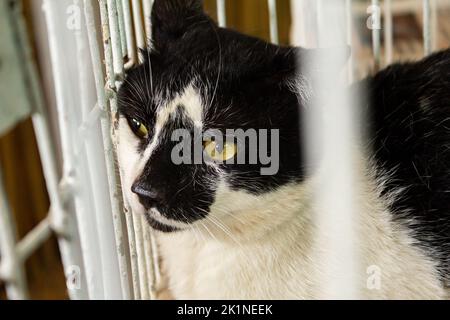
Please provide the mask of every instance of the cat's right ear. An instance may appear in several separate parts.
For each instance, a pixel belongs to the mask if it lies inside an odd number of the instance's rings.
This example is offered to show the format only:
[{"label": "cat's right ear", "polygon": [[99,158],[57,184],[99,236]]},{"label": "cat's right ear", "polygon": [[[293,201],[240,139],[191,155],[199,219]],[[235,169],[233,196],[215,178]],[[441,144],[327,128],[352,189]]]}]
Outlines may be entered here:
[{"label": "cat's right ear", "polygon": [[205,14],[203,10],[203,0],[155,0],[153,6],[151,18],[153,42],[155,49],[163,49],[179,39],[194,26],[209,19]]}]

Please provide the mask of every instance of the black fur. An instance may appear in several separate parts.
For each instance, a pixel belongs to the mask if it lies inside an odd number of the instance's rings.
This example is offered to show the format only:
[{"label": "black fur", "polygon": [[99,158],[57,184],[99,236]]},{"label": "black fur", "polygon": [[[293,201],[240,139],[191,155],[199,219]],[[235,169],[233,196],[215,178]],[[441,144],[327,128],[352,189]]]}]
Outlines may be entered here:
[{"label": "black fur", "polygon": [[[294,79],[299,71],[297,57],[310,51],[297,48],[275,46],[258,39],[240,34],[231,30],[220,28],[202,12],[201,1],[155,0],[152,18],[154,39],[152,51],[144,51],[145,62],[129,71],[125,82],[119,92],[119,110],[122,116],[141,120],[150,129],[154,127],[156,106],[154,98],[158,95],[164,100],[169,100],[191,83],[197,87],[207,107],[204,114],[205,129],[249,128],[280,129],[280,170],[275,176],[260,176],[261,165],[224,165],[222,169],[229,173],[228,183],[235,189],[261,194],[293,181],[302,181],[305,173],[301,144],[302,113],[297,95],[289,89],[288,81]],[[450,234],[450,50],[434,55],[418,63],[396,64],[358,84],[369,91],[366,106],[370,147],[381,173],[390,175],[384,190],[385,195],[404,189],[392,204],[393,218],[404,223],[414,231],[414,236],[430,256],[439,259],[442,273],[449,275]],[[205,165],[174,165],[170,160],[170,152],[174,144],[170,139],[169,131],[181,127],[194,131],[193,124],[180,123],[174,120],[167,132],[166,142],[155,153],[137,184],[148,190],[156,189],[160,200],[152,204],[142,201],[146,207],[155,206],[168,218],[185,222],[192,222],[204,218],[214,200],[217,175]],[[151,221],[151,226],[163,231],[174,231]],[[140,152],[151,142],[151,131],[149,138],[141,143]]]},{"label": "black fur", "polygon": [[404,223],[413,230],[415,236],[430,255],[438,258],[441,263],[441,271],[445,274],[450,275],[450,49],[436,54],[416,63],[395,64],[380,72],[373,77],[366,79],[363,84],[368,90],[368,117],[370,124],[373,152],[378,165],[383,169],[380,173],[388,173],[389,178],[385,187],[385,194],[391,194],[404,187],[391,205],[394,218]]}]

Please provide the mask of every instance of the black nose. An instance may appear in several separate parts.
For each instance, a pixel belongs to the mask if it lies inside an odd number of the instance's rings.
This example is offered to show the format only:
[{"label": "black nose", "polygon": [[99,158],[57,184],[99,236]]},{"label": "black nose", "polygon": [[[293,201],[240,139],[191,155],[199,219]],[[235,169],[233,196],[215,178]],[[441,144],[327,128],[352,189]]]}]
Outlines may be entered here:
[{"label": "black nose", "polygon": [[138,182],[134,184],[133,185],[131,189],[133,193],[135,193],[138,197],[141,204],[147,209],[149,209],[158,205],[162,203],[163,198],[161,193],[154,189],[149,186],[145,185],[141,183]]}]

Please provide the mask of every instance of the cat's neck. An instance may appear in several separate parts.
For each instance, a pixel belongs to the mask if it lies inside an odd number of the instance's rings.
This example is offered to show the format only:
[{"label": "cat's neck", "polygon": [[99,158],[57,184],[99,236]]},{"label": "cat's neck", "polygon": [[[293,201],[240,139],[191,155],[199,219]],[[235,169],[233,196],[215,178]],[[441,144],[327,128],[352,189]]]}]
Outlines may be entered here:
[{"label": "cat's neck", "polygon": [[275,233],[304,232],[312,225],[311,220],[311,202],[312,204],[311,188],[307,182],[289,184],[274,191],[260,195],[253,195],[246,192],[238,191],[233,191],[224,184],[221,184],[219,194],[225,195],[226,202],[219,198],[211,208],[211,214],[204,220],[197,223],[197,230],[201,232],[204,236],[217,241],[230,241],[249,242],[261,239],[270,239],[270,234]]}]

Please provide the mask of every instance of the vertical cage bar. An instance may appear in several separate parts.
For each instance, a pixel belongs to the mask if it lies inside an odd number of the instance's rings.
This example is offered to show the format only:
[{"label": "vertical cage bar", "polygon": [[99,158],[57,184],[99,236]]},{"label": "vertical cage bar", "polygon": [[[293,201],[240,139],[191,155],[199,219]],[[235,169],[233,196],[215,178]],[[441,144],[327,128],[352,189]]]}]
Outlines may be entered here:
[{"label": "vertical cage bar", "polygon": [[144,217],[142,217],[143,237],[144,243],[145,263],[147,267],[146,270],[147,270],[148,288],[150,299],[156,299],[156,289],[155,282],[156,278],[154,264],[153,259],[153,255],[152,238],[151,231]]},{"label": "vertical cage bar", "polygon": [[[157,252],[155,252],[156,248],[152,246],[153,241],[153,237],[152,232],[146,223],[145,219],[142,219],[142,223],[144,244],[144,251],[146,268],[147,272],[148,286],[148,292],[150,299],[156,299],[156,285],[158,268],[156,267],[157,263],[157,257]],[[145,24],[147,37],[147,43],[149,48],[151,45],[151,40],[152,36],[151,31],[151,13],[153,5],[154,0],[143,0],[143,4]],[[151,62],[149,62],[149,71],[151,74]]]},{"label": "vertical cage bar", "polygon": [[[58,238],[58,242],[68,284],[73,276],[70,272],[70,268],[75,267],[80,267],[83,263],[77,229],[77,222],[75,216],[69,213],[64,206],[65,199],[61,189],[65,187],[59,184],[54,148],[51,143],[52,139],[47,118],[45,112],[40,106],[32,118],[34,128],[46,183],[47,190],[49,195],[51,206],[49,215],[50,223]],[[75,279],[81,283],[79,288],[74,286],[68,285],[68,289],[69,297],[73,300],[79,300],[88,298],[87,286],[84,282],[85,278],[81,275],[78,276],[81,278]]]},{"label": "vertical cage bar", "polygon": [[16,244],[15,226],[13,220],[6,193],[3,186],[3,176],[0,168],[0,251],[1,255],[0,266],[0,278],[4,279],[6,283],[6,289],[8,297],[13,300],[23,300],[28,298],[25,273],[23,262],[19,258],[15,248]]},{"label": "vertical cage bar", "polygon": [[438,15],[439,15],[438,8],[438,4],[439,0],[429,0],[431,1],[430,6],[431,4],[431,13],[430,17],[431,21],[431,34],[432,38],[431,45],[432,51],[436,50],[438,48],[439,34]]},{"label": "vertical cage bar", "polygon": [[101,61],[100,51],[98,45],[94,14],[92,4],[89,0],[84,0],[87,31],[94,76],[96,86],[97,102],[97,107],[104,112],[100,120],[103,142],[104,153],[106,162],[106,169],[108,177],[108,185],[110,197],[115,238],[116,252],[118,259],[119,272],[122,294],[122,298],[127,300],[131,298],[128,277],[128,268],[126,252],[124,248],[128,245],[124,235],[123,224],[121,217],[122,215],[121,204],[118,188],[119,183],[116,174],[113,147],[110,134],[111,130],[110,121],[105,115],[109,115],[106,111],[108,110],[108,106],[105,93],[105,86]]},{"label": "vertical cage bar", "polygon": [[349,83],[353,82],[354,74],[354,68],[353,41],[353,13],[352,4],[353,6],[352,0],[345,0],[346,20],[346,31],[347,43],[350,47],[350,55],[348,63],[348,79]]},{"label": "vertical cage bar", "polygon": [[316,6],[316,12],[315,10],[316,16],[316,26],[314,26],[314,30],[317,30],[317,46],[322,46],[322,35],[324,27],[324,14],[323,16],[324,8],[324,4],[323,0],[318,0],[315,2]]},{"label": "vertical cage bar", "polygon": [[[111,44],[113,56],[113,63],[115,76],[115,80],[122,80],[124,70],[123,57],[120,34],[119,21],[117,9],[116,2],[115,0],[107,0],[107,6],[109,25],[110,30]],[[112,110],[113,113],[117,110]]]},{"label": "vertical cage bar", "polygon": [[133,27],[133,23],[131,9],[129,0],[121,0],[123,9],[124,19],[125,34],[127,43],[128,55],[129,63],[134,64],[137,60],[136,45]]},{"label": "vertical cage bar", "polygon": [[88,299],[87,285],[84,283],[85,279],[83,275],[79,275],[80,278],[75,279],[80,282],[80,287],[69,285],[70,281],[73,276],[69,270],[74,267],[81,267],[83,264],[77,229],[77,222],[75,216],[70,214],[64,206],[64,200],[60,191],[58,180],[58,175],[54,150],[51,143],[52,139],[47,118],[41,111],[33,115],[33,124],[36,137],[46,183],[47,190],[50,198],[51,208],[49,217],[52,228],[56,233],[58,237],[58,242],[67,280],[69,297],[73,300]]},{"label": "vertical cage bar", "polygon": [[146,258],[144,246],[144,234],[143,230],[144,224],[141,216],[133,215],[133,224],[136,237],[136,250],[138,269],[139,274],[140,294],[142,300],[147,300],[151,298],[149,290],[149,286],[148,271],[146,262]]},{"label": "vertical cage bar", "polygon": [[126,36],[124,14],[123,4],[122,0],[116,0],[116,5],[118,16],[120,35],[122,49],[122,53],[124,57],[126,56],[128,52],[128,47],[127,49],[128,44],[126,40]]},{"label": "vertical cage bar", "polygon": [[380,68],[380,44],[381,40],[380,33],[380,4],[379,0],[372,0],[372,9],[373,11],[371,12],[373,21],[374,22],[372,26],[372,45],[374,60],[374,65],[376,71]]},{"label": "vertical cage bar", "polygon": [[[317,8],[318,22],[309,19],[305,26],[305,30],[314,30],[319,27],[319,42],[321,47],[330,49],[314,49],[307,55],[302,55],[299,62],[305,78],[300,80],[299,87],[314,85],[314,96],[303,100],[302,112],[304,112],[302,126],[307,165],[314,179],[313,185],[314,209],[311,219],[315,232],[315,239],[322,250],[318,256],[324,263],[320,271],[322,278],[321,299],[355,299],[359,297],[358,280],[361,266],[354,244],[358,243],[353,216],[357,211],[353,186],[355,185],[355,165],[352,151],[356,141],[354,123],[358,123],[352,112],[353,100],[347,95],[346,84],[339,76],[348,54],[343,45],[348,41],[345,25],[346,10],[344,1],[325,1],[309,0],[308,4]],[[319,155],[317,150],[322,150]]]},{"label": "vertical cage bar", "polygon": [[73,125],[73,115],[70,111],[73,100],[71,89],[66,87],[68,82],[67,78],[71,76],[67,71],[67,64],[62,59],[61,44],[59,36],[63,35],[66,36],[66,32],[71,32],[61,30],[59,23],[61,17],[58,6],[65,4],[59,1],[45,0],[44,5],[46,17],[50,50],[57,103],[58,123],[59,123],[63,160],[64,164],[63,169],[63,180],[66,186],[72,188],[71,192],[79,227],[79,231],[88,293],[90,299],[103,299],[104,295],[102,278],[98,263],[99,249],[95,226],[90,222],[91,218],[90,214],[87,209],[88,205],[82,195],[83,190],[80,181],[80,177],[83,170],[75,154],[74,145],[74,141],[78,141],[71,135],[78,130]]},{"label": "vertical cage bar", "polygon": [[[150,291],[151,285],[151,280],[148,276],[149,268],[152,268],[152,265],[147,265],[146,261],[148,252],[147,254],[145,250],[144,228],[146,227],[141,218],[135,215],[131,215],[131,218],[135,234],[135,241],[137,264],[137,270],[139,274],[140,298],[146,300],[153,298]],[[134,23],[136,35],[137,45],[140,48],[146,48],[144,25],[142,19],[143,18],[142,13],[141,4],[139,0],[133,0],[132,4],[133,9]]]},{"label": "vertical cage bar", "polygon": [[[63,191],[59,184],[59,176],[57,172],[57,167],[48,118],[44,105],[44,99],[33,61],[33,55],[30,48],[28,36],[22,14],[22,2],[18,1],[16,7],[16,18],[21,50],[24,56],[22,60],[30,62],[25,64],[30,85],[31,96],[34,108],[32,116],[33,125],[46,183],[51,205],[48,218],[44,220],[41,224],[21,241],[18,245],[17,251],[22,252],[24,258],[30,253],[32,248],[27,248],[28,241],[36,235],[43,237],[50,231],[44,232],[40,227],[46,227],[48,223],[52,229],[56,233],[66,277],[67,281],[69,298],[74,299],[86,299],[88,296],[84,275],[73,275],[70,270],[83,264],[78,235],[77,230],[77,222],[74,216],[68,214],[64,207]],[[73,285],[74,280],[76,281],[78,286]]]},{"label": "vertical cage bar", "polygon": [[226,0],[217,0],[217,9],[218,23],[220,27],[226,27],[227,25],[226,6]]},{"label": "vertical cage bar", "polygon": [[393,21],[392,4],[392,0],[384,0],[384,22],[385,26],[384,31],[385,53],[385,63],[387,64],[391,64],[393,60],[394,35],[393,32]]},{"label": "vertical cage bar", "polygon": [[[105,63],[107,78],[107,84],[109,96],[110,108],[110,112],[117,109],[117,102],[114,93],[116,89],[115,73],[114,68],[112,48],[107,9],[107,6],[105,0],[99,0],[102,26],[103,48],[104,46]],[[139,285],[139,279],[136,258],[136,243],[132,216],[130,211],[124,208],[127,228],[128,241],[130,253],[130,260],[132,275],[132,279],[134,299],[140,299],[140,291],[136,290]],[[130,19],[131,15],[129,4],[124,3],[125,13],[128,12]],[[136,44],[134,43],[128,48],[135,48]],[[128,31],[127,35],[131,35]],[[117,141],[112,143],[117,143]]]},{"label": "vertical cage bar", "polygon": [[427,55],[431,53],[432,51],[432,41],[431,20],[431,11],[430,0],[423,0],[423,32],[424,50],[424,54]]},{"label": "vertical cage bar", "polygon": [[[90,114],[90,107],[88,92],[90,88],[86,87],[90,80],[85,68],[87,54],[84,42],[83,34],[80,32],[75,33],[76,58],[78,67],[80,102],[80,106],[82,125],[79,130],[81,138],[77,152],[77,158],[84,154],[90,155],[86,159],[86,167],[85,176],[88,179],[83,179],[83,187],[87,188],[92,192],[92,196],[90,222],[97,226],[102,226],[102,232],[97,232],[98,248],[97,265],[100,267],[103,286],[103,299],[110,299],[112,296],[118,299],[115,294],[118,290],[116,286],[115,276],[112,270],[117,262],[111,261],[111,251],[109,246],[111,239],[108,237],[110,224],[103,219],[103,215],[107,209],[102,207],[101,201],[104,194],[99,189],[102,182],[99,178],[96,169],[96,164],[99,159],[94,141],[87,135],[94,129],[89,125],[83,123],[89,120]],[[94,124],[96,119],[91,120]],[[82,184],[80,180],[78,184]]]},{"label": "vertical cage bar", "polygon": [[[138,49],[144,49],[146,46],[144,25],[142,20],[142,16],[141,1],[139,0],[132,0],[132,5],[133,17],[136,42]],[[143,57],[139,57],[140,60]]]},{"label": "vertical cage bar", "polygon": [[160,289],[159,287],[161,283],[161,272],[160,268],[159,261],[158,249],[156,239],[154,235],[150,233],[151,246],[152,250],[153,258],[152,256],[154,275],[154,282],[155,286],[154,290],[156,291]]},{"label": "vertical cage bar", "polygon": [[[134,238],[136,250],[137,266],[137,270],[139,275],[140,297],[143,299],[150,299],[149,285],[147,273],[148,271],[145,261],[144,239],[143,234],[141,217],[134,215],[128,210],[127,213],[127,224],[132,223],[135,238]],[[113,46],[117,46],[117,40],[109,29],[108,20],[104,24],[104,32],[110,32],[111,34],[104,35],[104,41],[108,52],[106,52],[107,59],[107,66],[111,97],[110,96],[111,111],[113,115],[113,119],[118,119],[114,115],[117,111],[117,98],[115,93],[117,89],[116,81],[114,79],[118,74],[121,79],[123,75],[116,70],[112,65],[116,65],[121,62],[116,60],[119,58],[114,54]],[[137,22],[137,27],[135,24],[135,28],[140,28],[141,36],[143,35],[144,30],[143,30],[141,10],[139,0],[137,3],[133,3],[133,8],[135,11],[135,22]],[[101,5],[101,12],[105,19],[106,17],[106,5],[104,4],[104,0],[100,0]],[[119,69],[123,71],[123,66]],[[114,139],[116,144],[118,143],[116,139]],[[110,41],[111,46],[107,45]],[[113,139],[115,136],[114,131],[113,133]]]},{"label": "vertical cage bar", "polygon": [[277,4],[277,0],[268,0],[269,13],[270,25],[270,34],[271,42],[275,44],[279,44],[279,38],[278,23]]},{"label": "vertical cage bar", "polygon": [[105,65],[107,81],[107,85],[108,93],[113,92],[116,90],[115,72],[114,68],[113,55],[111,40],[107,8],[106,0],[99,0],[100,12],[101,21],[102,27],[102,36],[104,49],[105,61]]},{"label": "vertical cage bar", "polygon": [[136,240],[136,235],[132,213],[127,207],[129,207],[125,204],[125,213],[129,245],[131,268],[132,273],[131,278],[133,290],[134,300],[140,300],[141,298],[139,270],[137,253]]},{"label": "vertical cage bar", "polygon": [[144,21],[144,22],[146,34],[147,45],[150,46],[151,32],[151,13],[153,5],[154,0],[143,0]]}]

